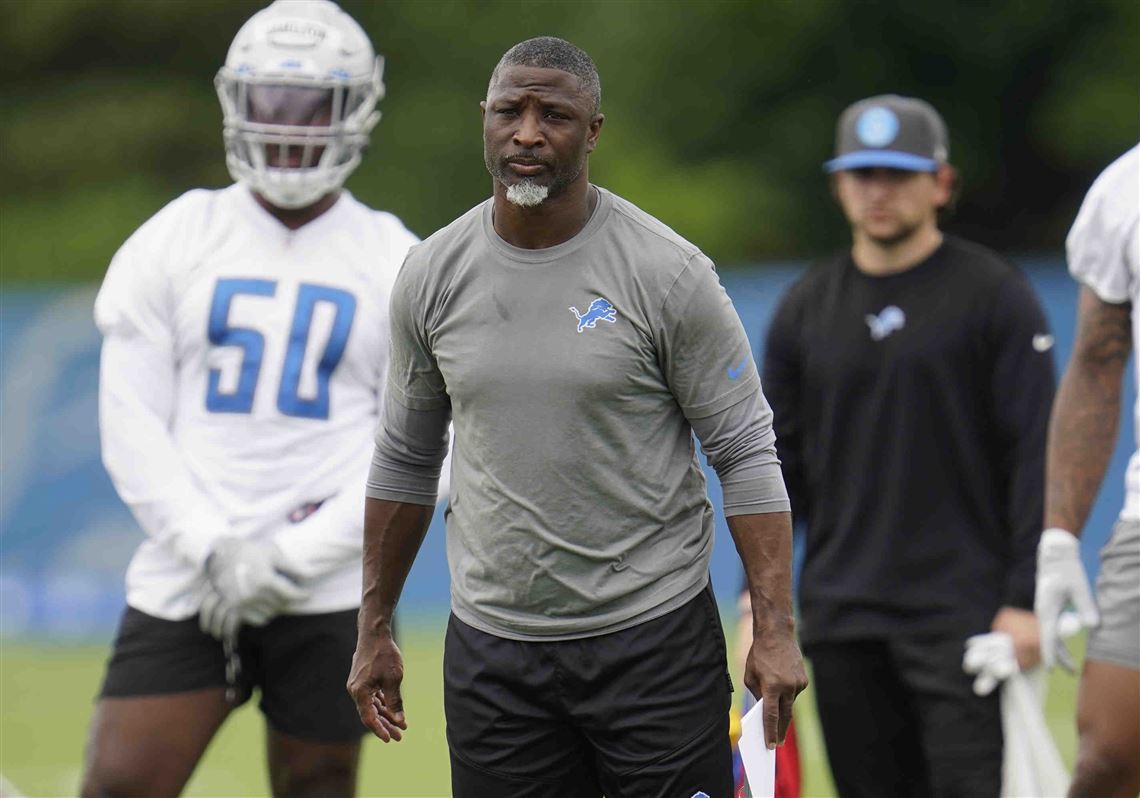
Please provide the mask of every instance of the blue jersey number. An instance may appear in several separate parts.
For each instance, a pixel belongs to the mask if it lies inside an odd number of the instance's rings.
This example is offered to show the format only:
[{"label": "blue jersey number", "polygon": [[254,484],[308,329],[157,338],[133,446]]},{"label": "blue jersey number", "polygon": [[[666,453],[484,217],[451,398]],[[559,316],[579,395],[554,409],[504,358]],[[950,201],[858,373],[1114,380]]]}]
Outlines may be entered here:
[{"label": "blue jersey number", "polygon": [[[356,309],[356,299],[350,292],[325,286],[302,283],[299,287],[297,302],[290,329],[281,380],[277,395],[277,407],[285,415],[326,420],[329,416],[329,380],[344,354]],[[256,330],[228,325],[228,318],[233,297],[242,294],[273,297],[276,289],[276,281],[250,279],[219,279],[215,290],[208,319],[208,339],[216,346],[239,347],[243,352],[237,388],[227,393],[220,391],[221,369],[214,368],[209,371],[206,407],[211,412],[251,413],[264,351],[264,336]],[[328,341],[316,365],[316,397],[301,398],[299,390],[314,312],[318,303],[330,303],[335,313]]]}]

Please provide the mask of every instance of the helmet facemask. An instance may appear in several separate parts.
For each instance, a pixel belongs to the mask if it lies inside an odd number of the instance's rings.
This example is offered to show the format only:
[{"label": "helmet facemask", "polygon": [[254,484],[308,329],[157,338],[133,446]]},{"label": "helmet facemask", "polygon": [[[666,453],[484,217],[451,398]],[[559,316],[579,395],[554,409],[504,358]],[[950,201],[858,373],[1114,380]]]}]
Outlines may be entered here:
[{"label": "helmet facemask", "polygon": [[352,78],[339,69],[320,79],[308,72],[283,69],[268,73],[226,66],[219,71],[215,83],[223,111],[227,165],[232,177],[252,189],[276,207],[294,209],[311,205],[323,196],[340,188],[361,160],[372,130],[381,116],[375,107],[385,92],[381,78],[383,60],[377,56],[370,74]]}]

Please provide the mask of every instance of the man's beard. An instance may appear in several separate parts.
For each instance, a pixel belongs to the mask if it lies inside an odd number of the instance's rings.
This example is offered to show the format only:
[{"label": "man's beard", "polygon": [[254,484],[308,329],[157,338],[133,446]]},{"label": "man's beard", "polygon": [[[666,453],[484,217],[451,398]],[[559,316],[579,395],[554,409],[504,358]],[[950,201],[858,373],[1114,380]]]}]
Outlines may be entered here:
[{"label": "man's beard", "polygon": [[550,176],[549,183],[538,183],[536,177],[521,177],[511,172],[506,157],[494,161],[485,148],[485,164],[490,174],[506,188],[506,199],[517,206],[527,208],[537,207],[552,196],[556,196],[578,178],[585,164],[585,157],[572,166],[559,168],[557,164],[542,159]]},{"label": "man's beard", "polygon": [[872,234],[865,226],[863,232],[868,238],[879,246],[888,249],[896,247],[911,239],[919,230],[922,226],[922,222],[900,221],[894,229],[884,234]]},{"label": "man's beard", "polygon": [[506,199],[513,204],[526,208],[538,206],[547,199],[550,193],[550,186],[537,184],[528,178],[523,178],[520,182],[507,186],[506,193]]}]

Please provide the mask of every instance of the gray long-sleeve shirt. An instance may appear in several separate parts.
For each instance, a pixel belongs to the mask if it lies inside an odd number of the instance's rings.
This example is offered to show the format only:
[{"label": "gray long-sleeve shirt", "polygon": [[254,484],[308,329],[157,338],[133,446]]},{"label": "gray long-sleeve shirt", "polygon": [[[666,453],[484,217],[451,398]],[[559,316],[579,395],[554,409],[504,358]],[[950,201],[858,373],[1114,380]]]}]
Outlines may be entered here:
[{"label": "gray long-sleeve shirt", "polygon": [[447,422],[454,421],[455,447],[446,531],[454,613],[464,622],[493,634],[514,639],[565,639],[616,631],[664,614],[687,601],[706,585],[713,530],[712,510],[693,444],[694,430],[723,484],[727,514],[778,512],[790,509],[775,453],[770,410],[762,394],[745,332],[708,259],[674,232],[627,202],[602,189],[591,221],[573,239],[549,249],[527,250],[509,246],[494,232],[487,200],[410,252],[392,294],[389,386],[368,492],[374,498],[431,504],[445,448]]}]

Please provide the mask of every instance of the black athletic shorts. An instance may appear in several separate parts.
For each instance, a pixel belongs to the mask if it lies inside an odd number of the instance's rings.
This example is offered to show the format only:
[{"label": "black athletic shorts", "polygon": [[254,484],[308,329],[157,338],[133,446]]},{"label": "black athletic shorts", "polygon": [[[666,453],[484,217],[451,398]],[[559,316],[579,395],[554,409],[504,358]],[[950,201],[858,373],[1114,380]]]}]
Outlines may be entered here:
[{"label": "black athletic shorts", "polygon": [[728,721],[732,690],[721,623],[711,589],[706,589],[685,605],[657,619],[610,634],[557,642],[521,642],[487,634],[451,617],[447,629],[444,658],[444,696],[454,798],[484,798],[501,795],[518,798],[649,798],[732,797],[733,783]]},{"label": "black athletic shorts", "polygon": [[[238,638],[235,706],[248,701],[255,687],[260,689],[259,707],[272,727],[290,736],[323,742],[348,742],[358,740],[366,730],[345,687],[355,649],[357,609],[323,614],[279,616],[263,627],[243,627]],[[100,698],[114,698],[169,694],[214,687],[227,688],[227,660],[221,643],[200,630],[197,616],[183,621],[165,621],[129,607],[123,613],[108,664]]]}]

